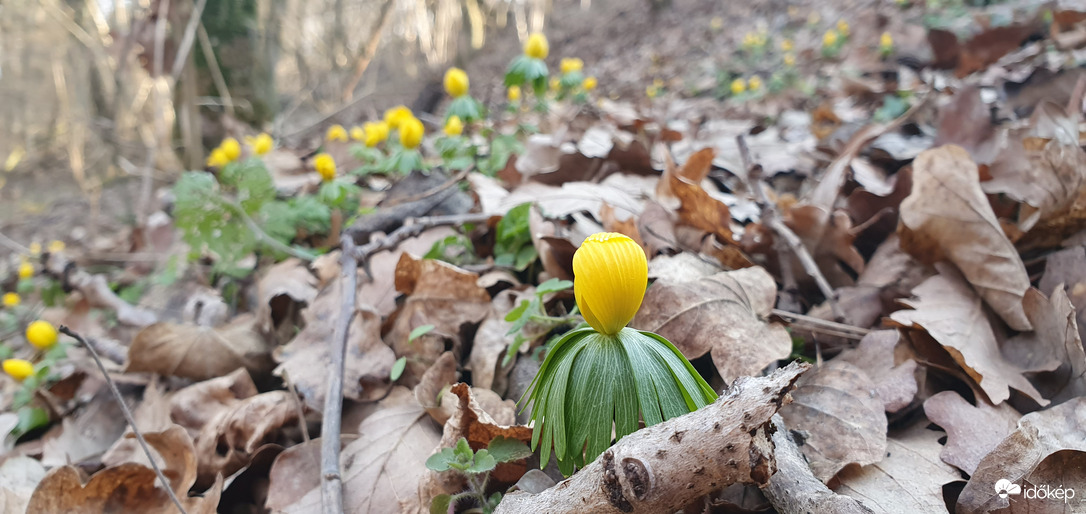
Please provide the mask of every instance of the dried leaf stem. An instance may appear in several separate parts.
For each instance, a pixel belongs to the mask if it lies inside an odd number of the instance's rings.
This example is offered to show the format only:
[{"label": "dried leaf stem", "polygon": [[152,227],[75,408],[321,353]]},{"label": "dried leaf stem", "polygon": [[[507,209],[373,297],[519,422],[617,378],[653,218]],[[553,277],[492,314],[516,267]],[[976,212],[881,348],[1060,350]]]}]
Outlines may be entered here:
[{"label": "dried leaf stem", "polygon": [[159,467],[146,441],[136,425],[134,418],[116,385],[109,375],[93,346],[89,341],[62,324],[57,330],[75,339],[88,350],[107,383],[127,422],[132,429],[153,470],[169,496],[181,514],[187,514],[180,500],[177,496],[168,480]]}]

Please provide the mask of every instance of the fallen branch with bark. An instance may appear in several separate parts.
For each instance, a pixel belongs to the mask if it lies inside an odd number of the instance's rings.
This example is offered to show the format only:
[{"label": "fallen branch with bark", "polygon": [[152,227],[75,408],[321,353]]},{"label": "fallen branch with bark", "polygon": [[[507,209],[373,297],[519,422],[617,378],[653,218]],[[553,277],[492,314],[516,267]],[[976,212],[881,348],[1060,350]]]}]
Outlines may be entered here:
[{"label": "fallen branch with bark", "polygon": [[500,514],[537,514],[542,512],[643,513],[672,512],[707,494],[736,483],[768,484],[777,467],[771,435],[774,429],[770,419],[790,398],[789,394],[799,376],[811,366],[801,363],[793,363],[765,377],[742,377],[714,403],[696,411],[638,431],[622,439],[593,462],[568,479],[538,494],[519,491],[505,496],[495,511]]}]

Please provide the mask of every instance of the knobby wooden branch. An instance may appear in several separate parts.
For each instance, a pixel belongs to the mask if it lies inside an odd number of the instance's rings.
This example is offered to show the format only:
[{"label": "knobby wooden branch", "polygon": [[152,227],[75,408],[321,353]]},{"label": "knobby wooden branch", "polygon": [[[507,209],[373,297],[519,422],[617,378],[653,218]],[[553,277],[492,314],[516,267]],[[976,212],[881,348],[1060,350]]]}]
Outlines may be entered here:
[{"label": "knobby wooden branch", "polygon": [[505,496],[495,511],[500,514],[537,514],[543,512],[643,513],[672,512],[707,494],[736,483],[768,484],[777,467],[770,434],[773,430],[770,420],[782,405],[791,400],[789,394],[799,376],[811,366],[795,362],[765,377],[742,377],[717,401],[696,411],[638,431],[620,440],[596,460],[566,480],[538,494],[519,491]]}]

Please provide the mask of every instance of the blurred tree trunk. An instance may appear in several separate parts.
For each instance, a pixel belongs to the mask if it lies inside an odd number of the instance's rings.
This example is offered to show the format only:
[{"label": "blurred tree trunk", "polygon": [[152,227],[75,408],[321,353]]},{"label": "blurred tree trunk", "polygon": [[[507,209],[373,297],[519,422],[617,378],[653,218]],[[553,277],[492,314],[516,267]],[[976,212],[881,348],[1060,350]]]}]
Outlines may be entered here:
[{"label": "blurred tree trunk", "polygon": [[[232,97],[239,101],[237,113],[241,120],[259,127],[273,118],[278,108],[277,92],[274,73],[280,23],[279,13],[283,11],[284,0],[216,0],[208,3],[201,20],[213,45],[216,59]],[[209,69],[208,58],[199,51],[196,55],[196,64],[201,78],[198,90],[201,96],[218,96]]]}]

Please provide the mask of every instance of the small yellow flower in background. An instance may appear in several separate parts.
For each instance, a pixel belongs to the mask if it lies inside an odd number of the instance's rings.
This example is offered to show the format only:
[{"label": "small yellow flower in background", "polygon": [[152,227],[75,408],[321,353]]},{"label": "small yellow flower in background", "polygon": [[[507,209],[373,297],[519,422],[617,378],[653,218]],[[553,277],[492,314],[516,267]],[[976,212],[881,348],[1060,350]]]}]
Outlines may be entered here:
[{"label": "small yellow flower in background", "polygon": [[219,148],[221,148],[226,158],[231,162],[237,160],[241,154],[241,146],[237,139],[232,137],[228,137],[221,142]]},{"label": "small yellow flower in background", "polygon": [[42,248],[41,244],[37,241],[31,243],[28,247],[30,254],[35,256],[41,254]]},{"label": "small yellow flower in background", "polygon": [[717,31],[722,30],[724,25],[724,21],[722,17],[717,16],[712,18],[711,19],[709,25],[711,30]]},{"label": "small yellow flower in background", "polygon": [[561,80],[557,77],[552,77],[549,82],[549,89],[552,91],[558,91],[561,86]]},{"label": "small yellow flower in background", "polygon": [[443,130],[446,136],[460,136],[463,132],[464,126],[459,116],[453,115],[446,122]]},{"label": "small yellow flower in background", "polygon": [[330,181],[334,179],[336,175],[336,164],[334,159],[330,154],[322,153],[316,156],[313,162],[314,168],[321,177],[323,181]]},{"label": "small yellow flower in background", "polygon": [[747,87],[746,81],[742,78],[736,78],[731,82],[730,87],[731,92],[734,96],[742,93],[746,91]]},{"label": "small yellow flower in background", "polygon": [[794,47],[794,42],[790,39],[783,39],[780,44],[780,49],[784,52],[791,52]]},{"label": "small yellow flower in background", "polygon": [[799,9],[798,7],[793,5],[794,6],[789,6],[787,9],[787,13],[790,18],[794,18],[798,16],[799,14]]},{"label": "small yellow flower in background", "polygon": [[812,12],[808,15],[807,22],[810,25],[817,25],[821,20],[820,14],[817,12]]},{"label": "small yellow flower in background", "polygon": [[757,43],[757,36],[753,33],[746,33],[743,38],[742,45],[745,47],[754,47]]},{"label": "small yellow flower in background", "polygon": [[762,82],[759,76],[754,76],[749,79],[748,83],[748,87],[750,91],[756,91],[762,88]]},{"label": "small yellow flower in background", "polygon": [[549,44],[545,36],[541,33],[536,32],[530,35],[524,46],[524,54],[535,59],[545,59],[549,53]]},{"label": "small yellow flower in background", "polygon": [[889,32],[883,32],[880,37],[879,48],[879,53],[884,57],[889,56],[893,51],[893,38]]},{"label": "small yellow flower in background", "polygon": [[791,53],[788,53],[783,56],[783,63],[788,67],[794,67],[796,62],[795,55]]},{"label": "small yellow flower in background", "polygon": [[654,85],[646,86],[646,96],[651,99],[656,97],[660,94],[659,88],[655,87]]},{"label": "small yellow flower in background", "polygon": [[34,374],[34,367],[32,363],[26,360],[20,359],[7,359],[2,362],[3,371],[17,381],[22,381]]},{"label": "small yellow flower in background", "polygon": [[33,346],[41,350],[47,350],[56,344],[58,337],[58,333],[55,327],[48,322],[42,320],[38,320],[29,324],[26,330],[25,336],[28,342]]},{"label": "small yellow flower in background", "polygon": [[842,37],[848,37],[850,34],[850,28],[849,23],[845,20],[839,20],[836,25],[837,31]]},{"label": "small yellow flower in background", "polygon": [[221,148],[215,148],[210,153],[207,159],[206,163],[208,167],[212,167],[221,168],[230,162],[230,160],[227,156],[225,151]]},{"label": "small yellow flower in background", "polygon": [[414,117],[413,113],[406,106],[400,105],[386,110],[384,114],[384,120],[391,129],[399,129],[401,124],[408,119],[413,119]]},{"label": "small yellow flower in background", "polygon": [[349,131],[349,135],[352,140],[356,141],[361,142],[365,140],[365,130],[361,127],[357,126],[353,126]]},{"label": "small yellow flower in background", "polygon": [[254,154],[258,156],[262,156],[270,152],[274,147],[274,141],[270,135],[266,133],[262,133],[254,137],[249,137],[245,140],[251,148]]},{"label": "small yellow flower in background", "polygon": [[450,67],[446,72],[444,76],[444,87],[446,92],[451,96],[455,98],[462,96],[468,93],[469,87],[469,79],[467,74],[464,70],[454,67]]},{"label": "small yellow flower in background", "polygon": [[326,135],[326,140],[330,141],[334,141],[345,142],[348,140],[348,134],[345,128],[342,125],[336,124],[328,128]]},{"label": "small yellow flower in background", "polygon": [[521,88],[515,85],[511,86],[507,89],[507,97],[508,101],[512,102],[516,102],[520,100],[521,96]]},{"label": "small yellow flower in background", "polygon": [[59,240],[52,240],[48,245],[48,249],[49,253],[59,253],[65,250],[66,246],[64,242]]},{"label": "small yellow flower in background", "polygon": [[583,60],[579,58],[574,57],[572,58],[563,58],[560,62],[560,70],[563,75],[575,72],[583,71]]},{"label": "small yellow flower in background", "polygon": [[30,278],[34,275],[34,266],[30,262],[24,261],[20,265],[18,269],[18,276],[20,280],[24,280]]},{"label": "small yellow flower in background", "polygon": [[425,130],[422,122],[413,117],[403,122],[399,129],[399,134],[401,145],[408,149],[413,149],[418,147],[423,138]]},{"label": "small yellow flower in background", "polygon": [[5,293],[2,297],[2,302],[0,302],[5,307],[9,308],[18,306],[21,302],[21,298],[18,294],[13,292],[8,292],[10,293]]},{"label": "small yellow flower in background", "polygon": [[598,83],[596,77],[588,77],[583,80],[582,86],[585,91],[592,91],[597,87]]},{"label": "small yellow flower in background", "polygon": [[365,134],[364,142],[367,147],[374,147],[388,138],[389,130],[389,124],[383,121],[378,121],[376,122],[366,122],[363,127]]},{"label": "small yellow flower in background", "polygon": [[832,47],[837,43],[838,39],[838,34],[836,30],[832,29],[827,30],[823,37],[823,47]]},{"label": "small yellow flower in background", "polygon": [[588,237],[573,256],[574,288],[576,302],[586,321],[598,332],[609,335],[615,335],[630,322],[641,305],[647,285],[647,260],[643,249],[629,237],[618,233],[598,233]]}]

